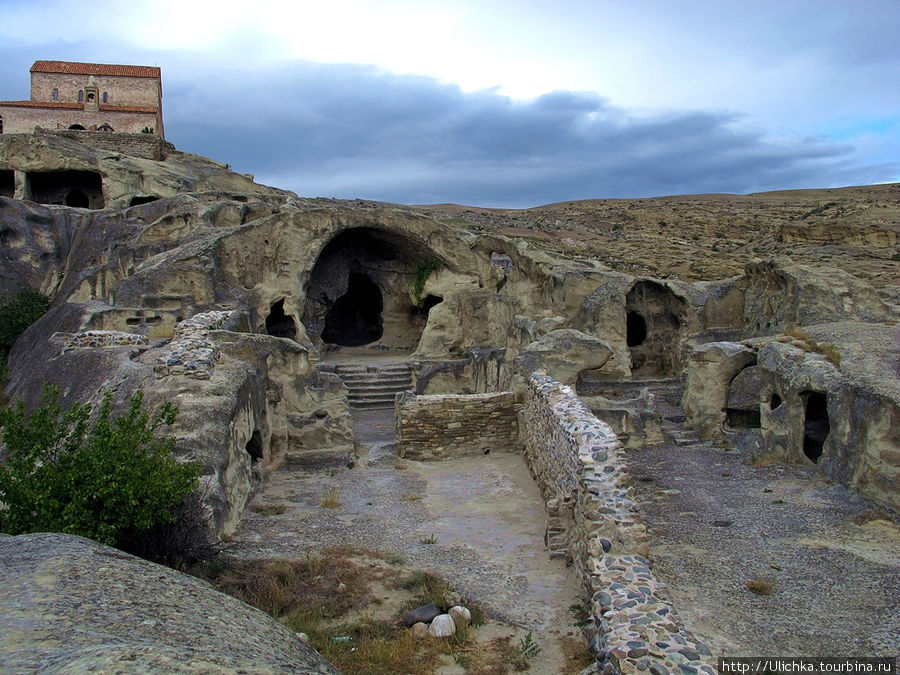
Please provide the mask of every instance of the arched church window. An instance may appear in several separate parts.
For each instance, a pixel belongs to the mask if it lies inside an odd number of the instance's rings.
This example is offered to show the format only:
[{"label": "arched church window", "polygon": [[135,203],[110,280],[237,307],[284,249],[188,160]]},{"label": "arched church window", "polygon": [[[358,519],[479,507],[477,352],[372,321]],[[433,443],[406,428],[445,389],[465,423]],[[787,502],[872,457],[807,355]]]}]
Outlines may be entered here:
[{"label": "arched church window", "polygon": [[57,88],[52,89],[52,100],[54,101],[58,101],[59,99],[59,92]]},{"label": "arched church window", "polygon": [[83,90],[79,90],[77,100],[78,98],[78,102],[83,102],[84,100],[84,94]]},{"label": "arched church window", "polygon": [[105,90],[102,94],[102,103],[106,104],[108,100],[108,94]]}]

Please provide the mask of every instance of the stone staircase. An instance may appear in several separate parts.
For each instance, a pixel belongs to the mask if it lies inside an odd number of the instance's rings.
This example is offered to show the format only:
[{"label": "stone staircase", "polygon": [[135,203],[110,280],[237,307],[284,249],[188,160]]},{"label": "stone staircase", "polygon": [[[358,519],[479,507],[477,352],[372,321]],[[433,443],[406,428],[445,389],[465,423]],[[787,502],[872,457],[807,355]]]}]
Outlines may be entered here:
[{"label": "stone staircase", "polygon": [[335,364],[334,371],[341,379],[349,391],[348,398],[351,409],[376,409],[393,408],[396,394],[413,388],[411,365],[405,362],[377,363],[356,362]]}]

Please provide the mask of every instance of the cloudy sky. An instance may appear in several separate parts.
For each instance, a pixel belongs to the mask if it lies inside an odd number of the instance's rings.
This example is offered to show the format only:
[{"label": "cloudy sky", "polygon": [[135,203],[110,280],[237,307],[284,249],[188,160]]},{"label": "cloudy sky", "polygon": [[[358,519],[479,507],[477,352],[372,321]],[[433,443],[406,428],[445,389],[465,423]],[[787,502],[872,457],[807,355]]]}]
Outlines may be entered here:
[{"label": "cloudy sky", "polygon": [[29,68],[36,58],[155,65],[162,67],[166,135],[179,149],[212,157],[268,183],[304,195],[425,203],[451,202],[489,206],[525,206],[574,199],[820,187],[900,181],[900,1],[891,0],[297,0],[293,2],[161,0],[0,0],[0,100],[29,98]]}]

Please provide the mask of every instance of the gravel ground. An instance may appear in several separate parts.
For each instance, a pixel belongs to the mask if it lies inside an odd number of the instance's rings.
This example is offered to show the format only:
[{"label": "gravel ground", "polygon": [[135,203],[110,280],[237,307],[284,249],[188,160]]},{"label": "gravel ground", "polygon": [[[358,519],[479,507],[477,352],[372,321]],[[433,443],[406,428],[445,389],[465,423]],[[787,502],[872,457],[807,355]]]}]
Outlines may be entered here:
[{"label": "gravel ground", "polygon": [[[532,667],[533,672],[559,673],[562,659],[556,637],[582,637],[568,608],[583,600],[580,585],[561,560],[550,560],[543,546],[545,519],[543,500],[519,453],[500,452],[442,462],[410,462],[396,459],[393,447],[393,411],[368,411],[355,414],[357,442],[364,447],[357,468],[314,471],[279,471],[271,473],[246,512],[227,554],[239,558],[302,557],[308,552],[331,546],[348,545],[388,553],[402,554],[411,568],[431,569],[449,581],[460,594],[478,603],[492,619],[521,628],[517,636],[531,630],[544,651]],[[335,509],[320,506],[324,488],[336,489],[341,504]],[[280,504],[288,507],[283,514],[263,516],[252,509],[259,504]]]},{"label": "gravel ground", "polygon": [[[709,644],[714,654],[729,656],[775,655],[790,656],[896,656],[900,645],[900,527],[883,519],[857,524],[860,515],[874,508],[852,491],[817,478],[813,467],[748,466],[741,454],[707,444],[684,447],[665,445],[629,451],[628,456],[640,509],[651,532],[651,560],[654,574],[667,585],[678,610],[696,636]],[[745,585],[754,578],[770,582],[775,591],[770,595],[754,595]]]}]

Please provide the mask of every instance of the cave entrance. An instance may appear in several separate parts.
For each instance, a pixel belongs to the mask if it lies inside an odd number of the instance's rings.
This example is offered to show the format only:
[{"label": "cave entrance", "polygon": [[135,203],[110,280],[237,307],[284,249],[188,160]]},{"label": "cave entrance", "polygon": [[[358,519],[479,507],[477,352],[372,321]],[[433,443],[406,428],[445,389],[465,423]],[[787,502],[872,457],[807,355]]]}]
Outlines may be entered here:
[{"label": "cave entrance", "polygon": [[377,341],[383,336],[383,300],[380,288],[366,274],[355,272],[349,274],[347,290],[345,294],[338,298],[326,314],[322,338],[324,342],[342,346],[363,346]]},{"label": "cave entrance", "polygon": [[729,386],[725,411],[726,415],[726,426],[732,430],[743,429],[756,429],[761,427],[760,398],[761,382],[759,366],[753,365],[745,368],[736,374]]},{"label": "cave entrance", "polygon": [[647,279],[636,283],[626,295],[626,341],[631,356],[633,377],[663,378],[677,376],[680,370],[680,331],[686,307],[686,302],[662,284]]},{"label": "cave entrance", "polygon": [[424,292],[420,302],[414,291],[416,283],[437,257],[427,244],[411,233],[385,228],[364,226],[341,230],[322,248],[310,273],[304,293],[306,299],[303,311],[302,322],[311,341],[326,353],[353,355],[351,348],[360,348],[360,354],[377,353],[381,356],[407,354],[416,350],[429,317],[429,312],[442,298]]},{"label": "cave entrance", "polygon": [[13,170],[0,170],[0,196],[13,198],[15,193],[15,175]]},{"label": "cave entrance", "polygon": [[830,431],[830,423],[827,410],[827,394],[809,391],[801,394],[804,404],[804,423],[803,452],[812,462],[818,462],[823,452],[825,441]]},{"label": "cave entrance", "polygon": [[270,312],[265,321],[266,333],[272,336],[286,338],[295,339],[297,331],[295,322],[293,316],[284,314],[284,297],[271,305]]},{"label": "cave entrance", "polygon": [[61,170],[63,171],[27,172],[26,177],[31,201],[40,203],[73,206],[81,208],[102,209],[104,205],[102,179],[99,173],[90,171]]},{"label": "cave entrance", "polygon": [[259,460],[263,459],[264,451],[261,434],[259,430],[254,430],[251,437],[245,445],[245,449],[251,459],[251,464],[256,464]]}]

